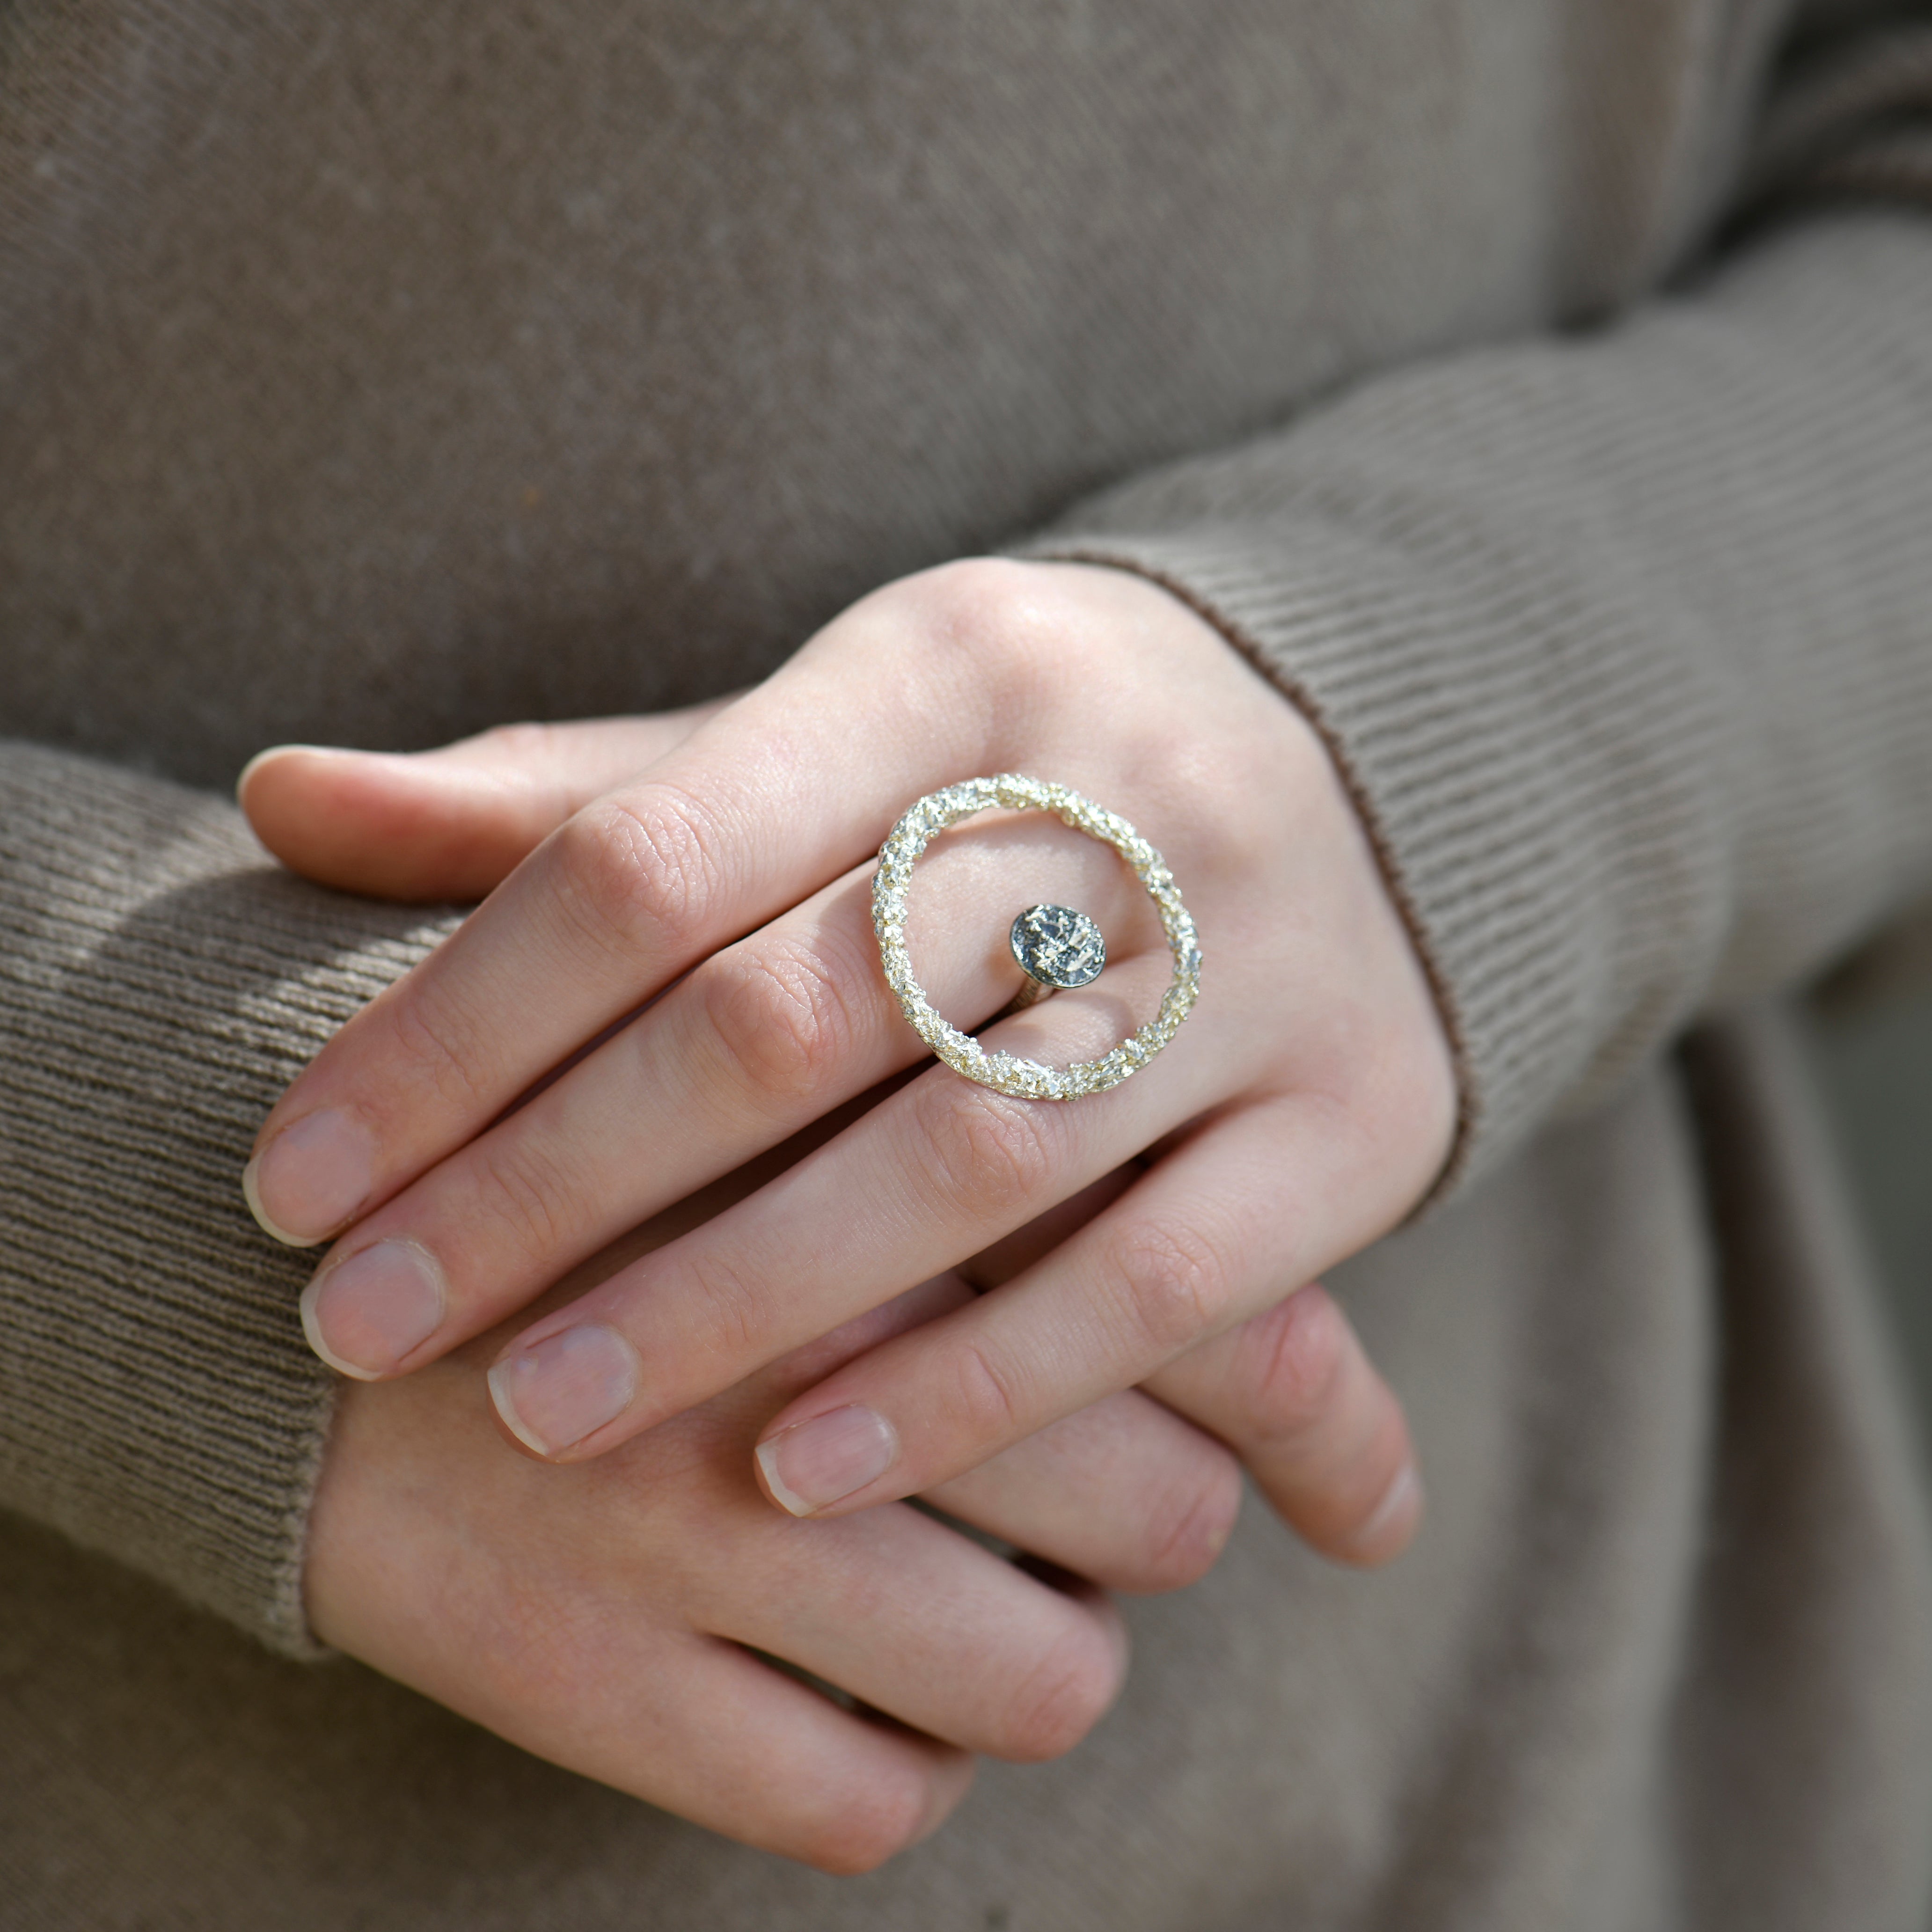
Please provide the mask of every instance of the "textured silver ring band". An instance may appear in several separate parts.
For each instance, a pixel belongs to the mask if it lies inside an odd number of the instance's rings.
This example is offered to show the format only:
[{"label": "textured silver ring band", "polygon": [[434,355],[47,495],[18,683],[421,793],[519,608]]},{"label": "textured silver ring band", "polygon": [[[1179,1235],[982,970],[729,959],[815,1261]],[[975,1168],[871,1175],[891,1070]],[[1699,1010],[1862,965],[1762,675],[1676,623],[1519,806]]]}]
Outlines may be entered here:
[{"label": "textured silver ring band", "polygon": [[[1173,1038],[1197,998],[1202,961],[1195,926],[1160,853],[1127,822],[1066,787],[1013,773],[968,780],[918,800],[898,820],[880,848],[873,889],[873,915],[885,976],[908,1022],[940,1060],[970,1079],[1016,1097],[1064,1100],[1105,1090],[1138,1071]],[[904,935],[913,869],[932,838],[977,812],[995,808],[1051,812],[1070,826],[1114,848],[1141,880],[1153,900],[1173,957],[1174,974],[1154,1018],[1100,1058],[1059,1069],[1000,1052],[987,1053],[974,1039],[952,1027],[932,1009],[912,970]]]}]

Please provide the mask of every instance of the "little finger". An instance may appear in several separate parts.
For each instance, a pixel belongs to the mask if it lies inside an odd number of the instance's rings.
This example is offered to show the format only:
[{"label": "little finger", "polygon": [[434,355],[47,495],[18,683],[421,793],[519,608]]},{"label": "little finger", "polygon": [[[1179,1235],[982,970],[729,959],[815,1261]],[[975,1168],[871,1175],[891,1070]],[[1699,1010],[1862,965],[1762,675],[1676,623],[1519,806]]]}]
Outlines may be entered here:
[{"label": "little finger", "polygon": [[1147,1392],[1220,1439],[1238,1456],[1279,1515],[1315,1550],[1339,1562],[1376,1567],[1402,1553],[1420,1526],[1425,1502],[1402,1405],[1376,1369],[1340,1307],[1318,1282],[1299,1289],[1274,1309],[1202,1343],[1159,1370],[1142,1384]]}]

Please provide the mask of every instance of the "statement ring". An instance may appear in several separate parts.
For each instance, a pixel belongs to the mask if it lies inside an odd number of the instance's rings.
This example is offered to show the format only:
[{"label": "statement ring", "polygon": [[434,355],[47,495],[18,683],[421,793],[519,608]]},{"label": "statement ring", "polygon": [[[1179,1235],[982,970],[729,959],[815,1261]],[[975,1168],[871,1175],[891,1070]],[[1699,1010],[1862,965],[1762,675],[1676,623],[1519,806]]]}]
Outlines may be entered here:
[{"label": "statement ring", "polygon": [[[1125,820],[1066,787],[1013,773],[970,779],[922,797],[901,817],[880,850],[873,887],[873,918],[885,975],[908,1022],[940,1060],[971,1080],[1014,1097],[1065,1100],[1110,1089],[1141,1069],[1174,1037],[1197,998],[1202,959],[1193,922],[1160,853]],[[1072,828],[1112,846],[1138,878],[1154,902],[1174,959],[1174,976],[1154,1018],[1100,1058],[1058,1069],[1001,1052],[988,1052],[935,1012],[913,972],[904,937],[913,868],[933,837],[974,814],[995,808],[1051,812]],[[1054,990],[1091,983],[1105,965],[1105,943],[1093,920],[1069,908],[1035,906],[1013,921],[1010,943],[1028,982],[1014,1008],[1029,1004]]]}]

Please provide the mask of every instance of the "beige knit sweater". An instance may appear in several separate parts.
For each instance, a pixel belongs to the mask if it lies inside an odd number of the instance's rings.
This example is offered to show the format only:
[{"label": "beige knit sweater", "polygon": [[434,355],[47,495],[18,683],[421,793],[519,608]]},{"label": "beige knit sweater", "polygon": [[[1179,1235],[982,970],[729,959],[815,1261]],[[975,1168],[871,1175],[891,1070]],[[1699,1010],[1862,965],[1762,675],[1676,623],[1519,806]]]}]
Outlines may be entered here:
[{"label": "beige knit sweater", "polygon": [[[1932,872],[1932,20],[1856,0],[1218,0],[1020,4],[386,0],[353,9],[217,0],[17,0],[0,14],[0,1924],[40,1927],[1415,1928],[1922,1927],[1932,1900],[1932,1595],[1918,1497],[1838,1198],[1772,997],[1880,928]],[[1372,1579],[1327,1570],[1256,1510],[1205,1585],[1136,1610],[1136,1676],[1122,1709],[1063,1764],[993,1774],[939,1838],[863,1882],[803,1876],[532,1761],[350,1663],[302,1666],[302,1528],[331,1397],[292,1316],[304,1265],[254,1231],[235,1180],[259,1115],[318,1042],[449,922],[312,890],[266,866],[223,793],[250,752],[282,738],[418,746],[505,719],[653,707],[754,677],[856,593],[920,564],[999,544],[1110,562],[1169,584],[1266,668],[1330,737],[1426,958],[1460,1055],[1466,1121],[1450,1203],[1346,1269],[1337,1282],[1414,1413],[1437,1512],[1411,1558]]]}]

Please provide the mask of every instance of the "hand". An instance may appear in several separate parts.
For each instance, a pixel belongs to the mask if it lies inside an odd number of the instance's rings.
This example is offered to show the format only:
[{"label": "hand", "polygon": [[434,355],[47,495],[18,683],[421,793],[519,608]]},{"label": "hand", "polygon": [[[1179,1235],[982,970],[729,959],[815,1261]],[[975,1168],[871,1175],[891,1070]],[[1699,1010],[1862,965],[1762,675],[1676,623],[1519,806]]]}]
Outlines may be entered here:
[{"label": "hand", "polygon": [[[790,1522],[770,1509],[749,1478],[748,1442],[784,1396],[864,1340],[856,1331],[830,1339],[590,1466],[544,1470],[505,1447],[482,1397],[480,1366],[460,1354],[405,1382],[345,1388],[316,1502],[305,1585],[312,1623],[322,1638],[535,1753],[729,1835],[837,1872],[864,1870],[936,1828],[970,1784],[972,1750],[1025,1760],[1053,1755],[1075,1743],[1111,1702],[1125,1658],[1118,1620],[1094,1591],[1055,1588],[1011,1567],[932,1519],[901,1506],[834,1526]],[[760,1651],[847,1688],[865,1708],[846,1709],[752,1653]]]},{"label": "hand", "polygon": [[[973,1750],[1024,1760],[1052,1756],[1076,1744],[1111,1703],[1125,1664],[1124,1634],[1103,1598],[1065,1574],[1072,1569],[1138,1589],[1186,1582],[1210,1564],[1232,1522],[1240,1483],[1228,1453],[1141,1394],[1121,1394],[1031,1437],[933,1496],[950,1514],[1048,1559],[1053,1570],[1015,1569],[928,1516],[893,1504],[829,1524],[797,1522],[772,1510],[752,1483],[749,1446],[762,1422],[790,1396],[870,1346],[971,1300],[967,1284],[951,1276],[929,1282],[598,1460],[550,1469],[513,1452],[494,1427],[480,1386],[487,1338],[412,1377],[346,1386],[317,1492],[305,1581],[310,1619],[323,1638],[540,1755],[732,1836],[835,1871],[864,1870],[934,1828],[966,1790]],[[580,1274],[588,1276],[670,1240],[767,1179],[800,1151],[789,1147],[686,1202]],[[754,1652],[810,1672],[856,1701],[844,1707],[782,1674]],[[1269,1418],[1229,1394],[1232,1434],[1266,1435]]]},{"label": "hand", "polygon": [[[1060,1417],[1138,1379],[1166,1395],[1194,1343],[1235,1327],[1401,1218],[1441,1166],[1454,1115],[1448,1054],[1426,985],[1333,767],[1300,716],[1178,601],[1127,574],[1074,566],[961,565],[894,585],[854,607],[770,681],[664,748],[640,775],[584,758],[566,802],[580,806],[438,953],[346,1028],[270,1116],[251,1180],[266,1225],[305,1240],[355,1222],[304,1299],[312,1336],[338,1366],[364,1376],[406,1372],[514,1310],[611,1234],[908,1066],[921,1051],[880,985],[869,925],[866,856],[912,796],[974,771],[1019,768],[1064,780],[1130,817],[1163,848],[1197,916],[1208,960],[1201,1006],[1166,1054],[1124,1086],[1070,1106],[1013,1102],[931,1068],[759,1193],[535,1324],[507,1351],[494,1377],[500,1408],[526,1444],[560,1461],[593,1456],[1000,1238],[1148,1150],[1144,1178],[1006,1286],[862,1357],[772,1419],[760,1457],[775,1495],[825,1514],[929,1489]],[[1046,1059],[1087,1058],[1150,1010],[1168,966],[1144,902],[1109,854],[1053,824],[1024,819],[962,827],[922,867],[914,942],[936,1005],[969,1022],[998,1010],[1018,976],[1002,954],[1007,908],[1036,897],[1084,905],[1108,928],[1117,964],[1097,985],[999,1023],[992,1042]],[[278,774],[355,794],[374,761],[291,752],[254,768],[244,800],[273,846]],[[517,1113],[497,1118],[519,1094],[657,993],[664,996]]]}]

